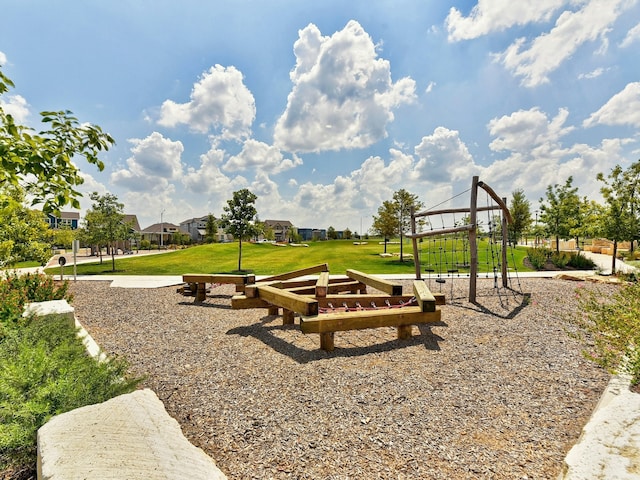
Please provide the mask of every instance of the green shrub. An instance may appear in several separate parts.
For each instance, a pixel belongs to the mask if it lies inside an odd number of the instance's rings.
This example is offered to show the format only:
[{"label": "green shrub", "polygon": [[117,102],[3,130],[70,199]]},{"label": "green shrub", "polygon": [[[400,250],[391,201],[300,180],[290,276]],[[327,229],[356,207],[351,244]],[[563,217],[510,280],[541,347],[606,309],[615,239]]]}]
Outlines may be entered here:
[{"label": "green shrub", "polygon": [[588,347],[584,352],[586,357],[612,372],[622,371],[631,375],[633,384],[640,384],[640,283],[633,283],[622,287],[611,298],[607,298],[596,292],[579,289],[579,313],[574,319],[576,323],[581,329],[579,336]]},{"label": "green shrub", "polygon": [[569,252],[562,251],[558,252],[553,252],[550,257],[551,262],[558,268],[565,268],[569,263],[571,259],[571,255]]},{"label": "green shrub", "polygon": [[546,248],[527,248],[527,256],[531,264],[536,270],[540,270],[544,268],[550,254],[550,250]]},{"label": "green shrub", "polygon": [[51,276],[40,274],[30,274],[19,275],[14,272],[4,272],[0,279],[0,340],[12,329],[18,327],[24,320],[22,316],[25,303],[65,299],[72,302],[72,295],[68,292],[69,284],[65,281],[58,286]]},{"label": "green shrub", "polygon": [[98,362],[87,354],[83,343],[76,335],[75,329],[65,317],[44,320],[35,318],[27,322],[22,328],[14,330],[0,342],[0,429],[0,468],[4,469],[11,465],[30,463],[35,464],[37,430],[53,416],[86,405],[101,402],[120,394],[132,391],[139,380],[124,380],[128,364],[116,358],[106,362]]},{"label": "green shrub", "polygon": [[592,270],[597,268],[596,264],[590,259],[585,256],[578,253],[571,253],[571,257],[568,263],[568,266],[580,270]]}]

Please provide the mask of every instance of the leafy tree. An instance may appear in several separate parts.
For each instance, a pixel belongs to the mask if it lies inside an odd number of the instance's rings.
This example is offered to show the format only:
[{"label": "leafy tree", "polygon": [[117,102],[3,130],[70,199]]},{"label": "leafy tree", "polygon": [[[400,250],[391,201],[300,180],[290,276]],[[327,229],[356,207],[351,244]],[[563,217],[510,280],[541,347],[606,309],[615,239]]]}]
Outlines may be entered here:
[{"label": "leafy tree", "polygon": [[510,207],[510,211],[513,221],[508,227],[509,239],[512,244],[516,245],[518,241],[529,228],[532,222],[530,207],[530,203],[526,198],[522,189],[512,192],[512,199]]},{"label": "leafy tree", "polygon": [[53,237],[53,244],[63,246],[63,248],[67,249],[72,247],[73,240],[77,239],[76,238],[76,232],[67,226],[62,228],[56,229],[51,232]]},{"label": "leafy tree", "polygon": [[0,188],[0,266],[12,266],[21,261],[28,260],[38,261],[41,265],[45,265],[50,256],[51,247],[50,243],[51,233],[45,219],[44,214],[40,211],[25,208],[25,192],[20,186],[7,185]]},{"label": "leafy tree", "polygon": [[384,241],[384,253],[387,253],[387,243],[390,238],[397,234],[399,225],[398,222],[394,202],[386,200],[378,209],[378,215],[373,217],[372,229],[375,234],[383,237]]},{"label": "leafy tree", "polygon": [[213,214],[208,214],[205,229],[205,241],[208,243],[214,243],[216,238],[217,230],[217,220]]},{"label": "leafy tree", "polygon": [[541,207],[541,214],[540,219],[546,226],[545,230],[547,235],[555,237],[556,243],[556,252],[559,252],[559,243],[560,239],[566,240],[572,237],[572,229],[575,229],[578,225],[580,206],[580,199],[577,193],[578,187],[572,187],[573,178],[570,175],[563,186],[557,184],[548,186],[546,192],[546,201],[542,198],[540,199]]},{"label": "leafy tree", "polygon": [[[73,208],[80,208],[78,198],[82,195],[75,188],[84,182],[79,170],[72,160],[77,156],[84,157],[89,163],[97,166],[99,170],[104,170],[104,165],[97,155],[103,150],[108,150],[115,142],[111,136],[103,132],[99,126],[79,122],[70,111],[45,111],[40,114],[46,129],[36,134],[33,129],[15,123],[13,116],[4,112],[0,104],[0,187],[21,185],[32,199],[32,205],[43,203],[43,209],[46,213],[58,211],[60,207],[70,203]],[[0,96],[14,86],[13,82],[0,71]]]},{"label": "leafy tree", "polygon": [[348,228],[346,228],[343,232],[343,238],[347,239],[351,239],[352,237],[352,233],[350,229]]},{"label": "leafy tree", "polygon": [[637,215],[637,184],[640,173],[640,160],[625,171],[619,166],[614,167],[606,179],[601,172],[596,178],[604,183],[601,192],[605,201],[605,211],[601,218],[601,232],[603,236],[613,241],[612,273],[615,273],[615,267],[618,243],[622,241],[632,241],[637,238],[640,230],[640,221]]},{"label": "leafy tree", "polygon": [[112,261],[112,271],[115,271],[115,252],[117,242],[129,239],[131,226],[124,222],[123,204],[118,202],[116,196],[108,193],[104,195],[100,195],[95,191],[89,196],[93,202],[92,207],[86,212],[85,219],[85,238],[99,247],[106,246],[111,253]]},{"label": "leafy tree", "polygon": [[327,237],[328,239],[333,240],[337,239],[337,233],[334,227],[333,226],[329,226],[327,230]]},{"label": "leafy tree", "polygon": [[233,198],[227,201],[227,205],[224,208],[224,213],[221,218],[221,226],[229,233],[239,240],[238,271],[242,271],[241,265],[242,259],[242,241],[250,239],[256,234],[256,228],[254,223],[257,213],[254,203],[258,197],[247,189],[243,189],[233,193]]}]

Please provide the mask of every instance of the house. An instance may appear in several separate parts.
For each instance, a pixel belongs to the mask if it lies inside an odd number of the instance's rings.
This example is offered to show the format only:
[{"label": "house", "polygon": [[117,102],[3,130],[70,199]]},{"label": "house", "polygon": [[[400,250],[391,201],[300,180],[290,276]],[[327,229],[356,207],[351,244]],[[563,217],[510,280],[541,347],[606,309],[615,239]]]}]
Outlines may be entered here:
[{"label": "house", "polygon": [[148,240],[152,244],[156,244],[162,247],[174,243],[174,235],[180,232],[180,227],[168,222],[154,224],[146,228],[141,231],[141,240]]},{"label": "house", "polygon": [[50,228],[55,229],[68,228],[72,230],[79,228],[79,224],[80,216],[79,212],[60,212],[60,216],[58,217],[51,213],[47,213],[46,220]]},{"label": "house", "polygon": [[[209,215],[204,215],[206,216],[193,218],[181,222],[179,227],[181,231],[190,235],[192,241],[196,243],[203,243],[206,239],[206,226]],[[227,233],[218,225],[214,241],[220,243],[232,242],[234,239],[232,235]],[[219,223],[218,219],[215,220]]]},{"label": "house", "polygon": [[274,235],[274,240],[277,242],[284,242],[289,240],[290,233],[293,229],[293,225],[290,221],[286,220],[266,220],[262,223],[264,223],[265,227],[269,228],[273,231]]}]

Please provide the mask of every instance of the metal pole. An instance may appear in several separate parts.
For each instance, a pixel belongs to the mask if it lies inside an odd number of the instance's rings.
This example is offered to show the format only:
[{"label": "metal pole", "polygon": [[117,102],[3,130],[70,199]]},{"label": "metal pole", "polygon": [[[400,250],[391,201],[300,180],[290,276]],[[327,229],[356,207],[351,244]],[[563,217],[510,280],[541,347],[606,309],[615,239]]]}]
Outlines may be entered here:
[{"label": "metal pole", "polygon": [[469,295],[469,302],[475,303],[476,299],[477,274],[478,268],[477,235],[477,197],[479,176],[474,176],[472,181],[470,207],[470,224],[473,227],[469,231],[470,262]]},{"label": "metal pole", "polygon": [[[502,267],[501,271],[502,277],[502,284],[505,289],[508,285],[507,270],[507,261],[508,227],[507,217],[503,213],[502,218]],[[503,201],[506,205],[507,198],[503,197]]]}]

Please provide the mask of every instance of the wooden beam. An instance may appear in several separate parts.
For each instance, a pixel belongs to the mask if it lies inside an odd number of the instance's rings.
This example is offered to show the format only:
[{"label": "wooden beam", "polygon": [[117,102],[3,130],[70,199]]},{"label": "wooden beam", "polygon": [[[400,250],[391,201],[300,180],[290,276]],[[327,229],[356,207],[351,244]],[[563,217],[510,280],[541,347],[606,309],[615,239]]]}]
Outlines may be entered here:
[{"label": "wooden beam", "polygon": [[263,299],[255,297],[248,297],[245,295],[234,295],[231,300],[231,305],[232,309],[242,309],[265,308],[273,308],[273,306],[269,303]]},{"label": "wooden beam", "polygon": [[219,283],[226,284],[245,285],[251,283],[255,283],[255,275],[245,275],[223,274],[184,274],[182,277],[184,283]]},{"label": "wooden beam", "polygon": [[393,309],[332,313],[313,316],[302,316],[300,323],[302,333],[321,333],[383,327],[394,327],[424,323],[431,323],[441,321],[441,311],[429,312],[422,312],[420,307],[405,307]]},{"label": "wooden beam", "polygon": [[355,303],[359,303],[363,308],[370,308],[372,302],[378,307],[386,307],[385,301],[389,301],[390,304],[395,306],[409,302],[413,297],[413,295],[390,296],[385,294],[328,294],[325,298],[317,298],[320,308],[329,308],[329,302],[336,308],[342,307],[346,303],[349,308],[357,308]]},{"label": "wooden beam", "polygon": [[298,270],[292,271],[262,279],[262,282],[269,282],[281,280],[287,280],[308,275],[324,272],[329,270],[328,264],[324,263],[326,264],[322,264]]},{"label": "wooden beam", "polygon": [[326,297],[328,292],[329,278],[329,272],[321,272],[321,273],[316,283],[315,288],[315,297]]},{"label": "wooden beam", "polygon": [[265,285],[257,288],[259,298],[266,301],[271,304],[303,315],[318,315],[318,304],[317,300],[292,293],[269,285]]},{"label": "wooden beam", "polygon": [[436,302],[435,298],[430,291],[424,281],[416,280],[413,283],[413,291],[419,306],[420,306],[422,312],[432,312],[436,311]]},{"label": "wooden beam", "polygon": [[357,280],[373,288],[375,288],[390,295],[402,295],[402,285],[393,283],[377,277],[354,270],[347,270],[347,276],[355,280]]}]

